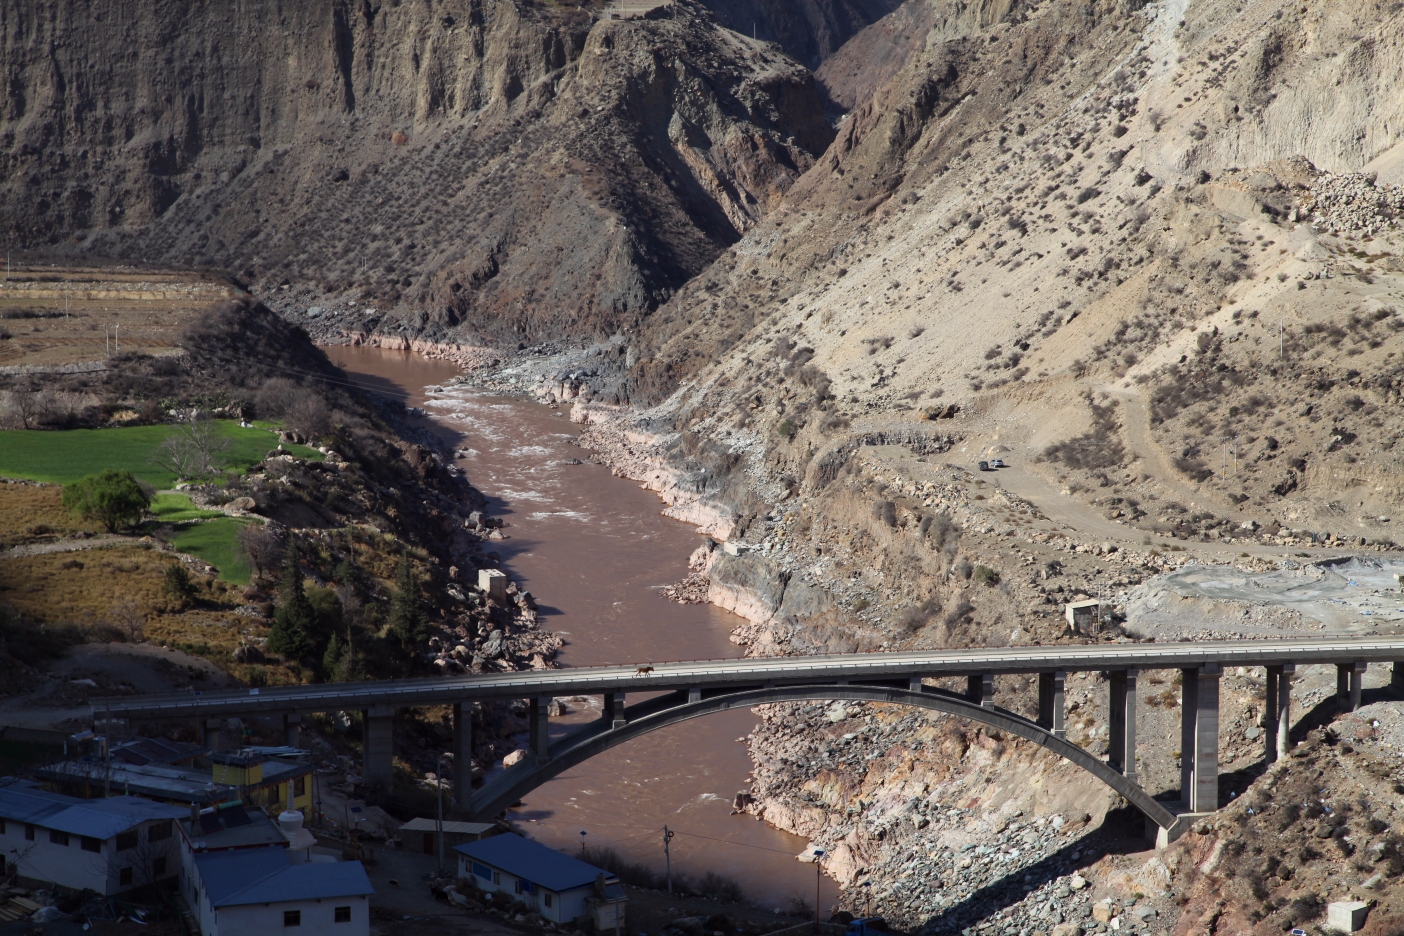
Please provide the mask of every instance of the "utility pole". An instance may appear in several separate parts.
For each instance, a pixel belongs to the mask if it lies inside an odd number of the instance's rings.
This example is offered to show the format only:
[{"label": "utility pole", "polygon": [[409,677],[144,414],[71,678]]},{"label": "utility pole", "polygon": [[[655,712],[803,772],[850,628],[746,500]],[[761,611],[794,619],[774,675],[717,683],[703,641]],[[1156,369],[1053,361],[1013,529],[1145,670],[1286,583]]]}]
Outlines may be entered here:
[{"label": "utility pole", "polygon": [[581,838],[582,860],[584,860],[586,856],[586,848],[585,844],[587,832],[585,830],[581,830],[580,834]]},{"label": "utility pole", "polygon": [[105,357],[110,358],[111,354],[111,338],[109,326],[104,323],[105,341]]},{"label": "utility pole", "polygon": [[822,877],[821,864],[821,859],[825,853],[822,849],[815,849],[814,854],[814,862],[816,869],[816,891],[815,914],[815,933],[820,934],[820,889]]},{"label": "utility pole", "polygon": [[663,831],[664,831],[663,842],[665,854],[665,860],[667,887],[667,893],[671,896],[673,892],[672,886],[670,854],[669,843],[675,834],[665,825]]},{"label": "utility pole", "polygon": [[440,753],[437,764],[438,770],[436,778],[437,818],[437,838],[436,847],[438,866],[440,873],[444,868],[443,806],[442,783],[443,754]]}]

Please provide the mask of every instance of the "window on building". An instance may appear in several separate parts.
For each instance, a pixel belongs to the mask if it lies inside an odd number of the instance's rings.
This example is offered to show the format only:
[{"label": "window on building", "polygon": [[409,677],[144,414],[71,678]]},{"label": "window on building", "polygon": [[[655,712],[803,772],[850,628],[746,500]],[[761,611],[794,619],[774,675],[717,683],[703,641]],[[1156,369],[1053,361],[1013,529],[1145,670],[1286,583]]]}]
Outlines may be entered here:
[{"label": "window on building", "polygon": [[306,791],[306,777],[298,777],[293,780],[294,797],[301,797],[305,795]]},{"label": "window on building", "polygon": [[501,876],[499,872],[493,870],[492,875],[492,881],[494,885],[501,886]]},{"label": "window on building", "polygon": [[138,843],[138,834],[136,830],[130,830],[116,836],[116,850],[121,851],[131,849],[136,847]]},{"label": "window on building", "polygon": [[129,867],[125,868],[122,868],[119,873],[119,884],[122,886],[128,886],[132,884],[133,876],[133,869]]},{"label": "window on building", "polygon": [[172,834],[172,824],[170,820],[156,823],[150,826],[148,832],[148,840],[154,842],[170,838]]},{"label": "window on building", "polygon": [[545,891],[543,894],[543,898],[544,906],[549,908],[553,906],[553,896],[551,892]]},{"label": "window on building", "polygon": [[6,824],[4,819],[0,819],[0,834],[6,834]]},{"label": "window on building", "polygon": [[165,876],[167,868],[167,861],[166,857],[162,856],[154,859],[152,865],[153,876],[157,878]]},{"label": "window on building", "polygon": [[343,906],[341,907],[336,907],[334,913],[334,922],[339,923],[351,923],[351,906]]},{"label": "window on building", "polygon": [[82,850],[95,853],[100,853],[102,844],[100,839],[84,836],[81,839],[81,846]]},{"label": "window on building", "polygon": [[34,825],[26,824],[25,829],[25,839],[29,841],[35,841],[36,837],[36,828]]},{"label": "window on building", "polygon": [[472,871],[475,876],[486,881],[494,881],[494,873],[491,868],[478,862],[472,862]]},{"label": "window on building", "polygon": [[69,837],[68,833],[57,830],[50,830],[49,835],[50,842],[57,845],[67,846],[69,843]]},{"label": "window on building", "polygon": [[283,923],[284,927],[296,927],[301,925],[301,915],[300,910],[290,910],[284,911],[283,918]]}]

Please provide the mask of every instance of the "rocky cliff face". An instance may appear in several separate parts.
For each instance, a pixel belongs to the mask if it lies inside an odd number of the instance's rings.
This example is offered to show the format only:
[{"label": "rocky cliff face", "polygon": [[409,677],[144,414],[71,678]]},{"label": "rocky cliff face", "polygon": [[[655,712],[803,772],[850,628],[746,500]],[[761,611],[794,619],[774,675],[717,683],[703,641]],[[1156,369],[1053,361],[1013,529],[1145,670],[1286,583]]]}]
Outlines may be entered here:
[{"label": "rocky cliff face", "polygon": [[0,224],[10,247],[39,247],[234,271],[285,313],[317,309],[359,331],[405,331],[428,337],[523,339],[611,331],[644,315],[755,223],[832,138],[810,75],[774,46],[720,29],[702,5],[684,1],[636,19],[616,20],[567,5],[542,11],[514,1],[456,0],[436,3],[244,4],[234,8],[172,4],[39,4],[8,13],[0,62],[6,88],[0,138]]}]

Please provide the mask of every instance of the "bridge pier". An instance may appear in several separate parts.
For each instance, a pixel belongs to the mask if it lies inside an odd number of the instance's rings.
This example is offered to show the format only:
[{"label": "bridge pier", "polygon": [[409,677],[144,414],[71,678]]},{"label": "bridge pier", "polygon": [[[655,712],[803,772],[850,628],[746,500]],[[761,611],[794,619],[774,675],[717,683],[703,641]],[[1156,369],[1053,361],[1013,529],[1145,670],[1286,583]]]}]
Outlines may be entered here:
[{"label": "bridge pier", "polygon": [[1066,738],[1065,719],[1065,683],[1066,673],[1060,669],[1056,671],[1039,673],[1039,711],[1038,724],[1059,738]]},{"label": "bridge pier", "polygon": [[1336,695],[1338,704],[1341,709],[1348,712],[1355,712],[1360,706],[1363,680],[1368,664],[1363,662],[1337,664],[1337,691]]},{"label": "bridge pier", "polygon": [[985,708],[994,708],[994,675],[990,673],[968,674],[966,696],[973,702]]},{"label": "bridge pier", "polygon": [[393,722],[395,709],[391,706],[376,706],[363,711],[363,774],[367,783],[384,785],[388,790],[393,784]]},{"label": "bridge pier", "polygon": [[453,774],[452,797],[460,810],[466,809],[470,801],[472,788],[472,702],[455,702],[452,707],[452,732]]},{"label": "bridge pier", "polygon": [[1391,665],[1391,678],[1390,689],[1393,694],[1398,695],[1404,694],[1404,661],[1394,661]]},{"label": "bridge pier", "polygon": [[1291,703],[1290,681],[1296,669],[1294,664],[1267,666],[1264,722],[1265,762],[1270,765],[1290,752]]},{"label": "bridge pier", "polygon": [[300,747],[301,713],[292,712],[283,714],[284,738],[284,745],[295,748]]},{"label": "bridge pier", "polygon": [[624,713],[626,693],[621,690],[614,690],[604,694],[604,702],[602,717],[611,723],[612,728],[618,728],[623,727],[628,723]]},{"label": "bridge pier", "polygon": [[225,722],[223,718],[206,718],[203,724],[203,745],[212,751],[220,751],[223,746],[223,733]]},{"label": "bridge pier", "polygon": [[1136,711],[1138,670],[1131,669],[1110,672],[1111,695],[1109,736],[1110,746],[1108,761],[1111,766],[1119,770],[1127,779],[1135,781],[1137,777],[1136,764]]},{"label": "bridge pier", "polygon": [[532,696],[529,701],[529,739],[528,748],[537,763],[543,763],[548,759],[549,735],[548,709],[551,700],[550,696]]},{"label": "bridge pier", "polygon": [[1201,667],[1182,669],[1182,707],[1181,782],[1182,800],[1189,813],[1209,813],[1218,810],[1218,743],[1220,682],[1222,667],[1217,664],[1207,664]]}]

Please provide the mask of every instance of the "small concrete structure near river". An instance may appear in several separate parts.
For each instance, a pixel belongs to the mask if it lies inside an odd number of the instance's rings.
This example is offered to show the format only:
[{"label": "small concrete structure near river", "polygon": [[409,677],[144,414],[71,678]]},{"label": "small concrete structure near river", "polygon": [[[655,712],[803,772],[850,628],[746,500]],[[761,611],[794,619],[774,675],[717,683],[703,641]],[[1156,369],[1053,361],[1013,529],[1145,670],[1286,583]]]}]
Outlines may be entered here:
[{"label": "small concrete structure near river", "polygon": [[[1264,754],[1270,764],[1288,752],[1291,723],[1291,679],[1298,665],[1336,665],[1339,705],[1352,711],[1359,706],[1364,674],[1369,663],[1393,664],[1391,691],[1404,692],[1404,637],[1354,636],[987,648],[603,666],[429,678],[207,692],[198,701],[179,693],[94,700],[94,711],[131,720],[205,717],[281,713],[289,722],[303,713],[361,708],[365,715],[364,777],[387,785],[392,781],[393,727],[397,707],[452,705],[454,764],[467,765],[471,756],[471,705],[482,699],[527,699],[529,732],[527,755],[474,792],[467,769],[455,771],[453,796],[459,815],[489,822],[530,791],[578,763],[635,738],[695,717],[773,702],[853,700],[912,705],[989,725],[1036,743],[1091,773],[1145,814],[1162,844],[1177,836],[1198,817],[1219,809],[1219,683],[1225,667],[1263,667],[1266,671]],[[1181,803],[1157,802],[1138,784],[1136,774],[1136,692],[1141,671],[1170,669],[1181,671]],[[1110,691],[1109,754],[1105,760],[1068,741],[1064,728],[1066,674],[1080,671],[1106,672]],[[547,728],[552,698],[591,694],[603,696],[602,717],[552,741]],[[1039,688],[1039,717],[1033,721],[996,704],[995,675],[1036,674]],[[927,684],[926,680],[954,677],[967,681],[963,694]],[[626,706],[629,693],[648,697]]]}]

